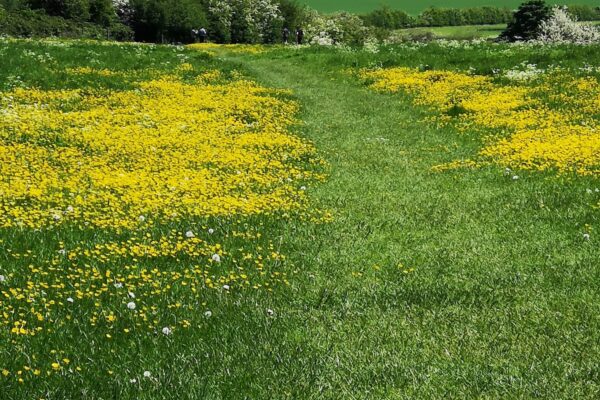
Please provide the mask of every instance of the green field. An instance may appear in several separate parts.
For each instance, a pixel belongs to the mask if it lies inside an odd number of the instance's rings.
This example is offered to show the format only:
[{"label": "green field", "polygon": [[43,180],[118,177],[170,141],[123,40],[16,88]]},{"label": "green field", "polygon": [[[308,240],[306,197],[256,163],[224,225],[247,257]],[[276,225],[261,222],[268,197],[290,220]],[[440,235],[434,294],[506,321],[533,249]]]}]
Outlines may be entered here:
[{"label": "green field", "polygon": [[428,33],[432,34],[437,38],[459,40],[479,38],[488,39],[498,37],[507,25],[501,24],[496,25],[474,25],[460,26],[438,27],[430,27],[410,28],[398,30],[396,33],[401,36],[409,38],[422,36]]},{"label": "green field", "polygon": [[[503,24],[499,24],[495,25],[473,25],[459,26],[437,27],[423,27],[402,29],[395,32],[395,36],[403,37],[407,39],[422,37],[427,34],[431,34],[436,38],[455,40],[465,40],[481,38],[484,39],[490,39],[498,37],[507,26]],[[600,21],[594,21],[592,22],[585,22],[585,24],[600,26]]]},{"label": "green field", "polygon": [[[302,2],[315,9],[324,12],[345,11],[361,13],[366,13],[384,4],[386,4],[394,8],[403,10],[411,14],[416,15],[429,6],[444,7],[452,7],[461,8],[481,6],[496,6],[500,7],[504,6],[508,7],[515,8],[521,3],[519,0],[502,0],[493,2],[477,0],[460,0],[451,2],[440,0],[432,0],[425,2],[421,2],[398,0],[389,0],[385,1],[375,0],[354,0],[350,1],[342,0],[302,0]],[[593,0],[582,0],[580,1],[569,2],[569,4],[581,4],[598,5],[597,1]],[[565,2],[555,1],[550,1],[550,3],[559,4],[565,4]]]},{"label": "green field", "polygon": [[[205,46],[187,47],[78,41],[4,39],[0,41],[0,113],[0,248],[0,399],[439,399],[443,398],[522,399],[597,399],[600,395],[600,273],[598,152],[583,150],[598,148],[598,110],[590,106],[600,93],[600,48],[596,46],[436,43],[383,46],[378,52],[316,47]],[[531,100],[508,108],[522,118],[537,118],[533,101],[545,101],[547,114],[575,121],[570,130],[560,130],[551,167],[546,169],[538,152],[521,163],[517,150],[506,157],[479,162],[480,149],[512,134],[508,128],[478,130],[472,119],[482,105],[504,113],[513,93],[533,92]],[[440,105],[416,100],[418,92],[374,90],[375,79],[358,73],[394,71],[395,66],[411,85],[422,75],[440,87],[420,94],[443,100]],[[459,95],[444,100],[444,73],[457,77],[459,92],[468,97],[474,87],[462,90],[459,83],[486,80],[481,103],[461,104]],[[510,80],[511,73],[527,71],[526,63],[535,65],[533,80]],[[437,168],[470,158],[478,161],[476,167]],[[575,142],[575,161],[560,159],[572,149],[566,138]],[[522,146],[539,142],[550,123]]]}]

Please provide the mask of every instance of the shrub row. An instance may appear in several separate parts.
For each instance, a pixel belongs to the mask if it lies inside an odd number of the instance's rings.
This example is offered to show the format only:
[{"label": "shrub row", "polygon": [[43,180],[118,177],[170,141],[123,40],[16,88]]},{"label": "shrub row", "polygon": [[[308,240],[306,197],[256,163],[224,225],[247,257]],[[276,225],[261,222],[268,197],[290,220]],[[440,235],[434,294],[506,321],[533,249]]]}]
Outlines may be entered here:
[{"label": "shrub row", "polygon": [[0,34],[18,37],[62,37],[99,39],[130,40],[134,37],[131,28],[115,21],[106,27],[101,26],[93,23],[77,21],[55,16],[50,16],[42,11],[35,11],[26,9],[7,11],[0,5]]}]

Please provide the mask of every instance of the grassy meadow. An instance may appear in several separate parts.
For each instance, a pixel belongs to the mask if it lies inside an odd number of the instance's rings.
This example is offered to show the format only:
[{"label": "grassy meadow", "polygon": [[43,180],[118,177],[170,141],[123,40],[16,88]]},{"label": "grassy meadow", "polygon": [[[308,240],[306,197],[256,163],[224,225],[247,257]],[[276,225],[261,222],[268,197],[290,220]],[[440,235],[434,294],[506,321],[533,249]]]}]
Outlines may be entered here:
[{"label": "grassy meadow", "polygon": [[[388,5],[393,8],[403,10],[410,14],[417,15],[426,8],[431,6],[460,8],[484,6],[491,6],[517,8],[521,2],[517,0],[501,0],[492,2],[488,1],[474,0],[458,0],[454,1],[432,0],[425,2],[420,2],[400,0],[388,0],[384,1],[374,0],[353,0],[349,1],[339,0],[302,0],[303,3],[319,11],[326,12],[344,11],[361,13],[365,13],[377,8],[383,4]],[[593,0],[579,0],[575,1],[549,1],[549,3],[558,4],[580,4],[597,5],[597,2]]]},{"label": "grassy meadow", "polygon": [[599,167],[600,52],[598,46],[553,46],[439,42],[382,46],[374,52],[341,48],[194,45],[186,47],[77,41],[0,40],[0,134],[0,341],[0,399],[212,399],[597,398],[600,394],[600,271],[598,239],[600,198]]},{"label": "grassy meadow", "polygon": [[[421,27],[401,29],[394,32],[394,37],[404,38],[408,41],[412,38],[426,37],[428,34],[437,39],[458,40],[491,39],[498,37],[507,26],[503,24],[495,24],[493,25],[475,25],[457,26],[435,27]],[[600,26],[600,21],[594,21],[592,22],[583,22],[585,24]]]}]

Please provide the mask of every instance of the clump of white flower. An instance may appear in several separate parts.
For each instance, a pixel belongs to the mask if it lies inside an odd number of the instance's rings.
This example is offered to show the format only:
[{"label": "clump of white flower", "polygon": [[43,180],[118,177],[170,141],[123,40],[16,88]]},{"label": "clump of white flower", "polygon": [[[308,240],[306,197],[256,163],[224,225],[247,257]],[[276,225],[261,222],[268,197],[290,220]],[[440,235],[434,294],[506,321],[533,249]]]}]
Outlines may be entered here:
[{"label": "clump of white flower", "polygon": [[334,42],[333,38],[331,38],[327,32],[323,31],[322,31],[313,36],[313,37],[310,42],[312,45],[325,46],[333,46]]},{"label": "clump of white flower", "polygon": [[370,53],[375,54],[379,53],[380,49],[380,44],[377,38],[371,36],[366,39],[364,43],[363,48],[365,51]]},{"label": "clump of white flower", "polygon": [[169,327],[164,327],[162,330],[163,335],[168,336],[172,334],[172,329]]},{"label": "clump of white flower", "polygon": [[569,15],[567,7],[555,6],[549,19],[541,22],[539,31],[538,40],[544,43],[566,43],[585,44],[600,43],[600,31],[592,25],[578,23],[574,18]]},{"label": "clump of white flower", "polygon": [[135,302],[130,302],[127,304],[127,308],[130,310],[134,310],[136,309],[136,305]]},{"label": "clump of white flower", "polygon": [[544,70],[539,68],[534,64],[524,63],[519,66],[513,69],[509,70],[504,73],[504,77],[510,80],[515,81],[529,81],[534,80],[544,73]]},{"label": "clump of white flower", "polygon": [[283,20],[278,4],[272,0],[209,0],[208,5],[208,10],[210,19],[216,20],[229,31],[231,31],[232,26],[243,21],[245,29],[244,36],[247,41],[256,43],[264,41],[269,35],[276,23]]}]

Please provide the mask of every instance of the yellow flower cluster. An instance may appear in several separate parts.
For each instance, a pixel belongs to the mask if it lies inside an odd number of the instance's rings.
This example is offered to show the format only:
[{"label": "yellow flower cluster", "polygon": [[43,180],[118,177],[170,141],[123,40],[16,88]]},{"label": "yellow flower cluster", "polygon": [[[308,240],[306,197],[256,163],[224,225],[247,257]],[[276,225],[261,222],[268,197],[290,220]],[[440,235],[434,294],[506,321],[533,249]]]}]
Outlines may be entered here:
[{"label": "yellow flower cluster", "polygon": [[[89,343],[121,343],[129,337],[154,341],[208,323],[212,313],[226,297],[249,291],[267,291],[289,284],[285,257],[265,234],[265,224],[274,217],[329,218],[310,208],[305,186],[323,178],[323,163],[312,144],[290,133],[296,122],[297,104],[285,98],[289,92],[266,89],[235,74],[225,75],[217,70],[197,71],[191,63],[181,63],[166,75],[157,70],[143,71],[148,80],[134,72],[82,67],[60,71],[75,77],[83,76],[128,80],[126,90],[94,88],[62,89],[16,88],[0,93],[0,230],[10,234],[0,239],[7,263],[0,265],[0,338],[19,355],[14,359],[0,359],[0,378],[21,383],[43,377],[78,372],[87,361],[57,343],[73,332],[92,338]],[[23,249],[22,243],[31,244],[35,235],[50,233],[54,239]],[[14,235],[26,235],[28,239],[14,241]]]},{"label": "yellow flower cluster", "polygon": [[151,220],[161,221],[194,217],[263,214],[303,210],[306,206],[306,197],[301,188],[303,182],[323,178],[315,169],[320,163],[311,144],[288,133],[295,121],[296,104],[276,97],[277,93],[245,80],[215,81],[219,74],[198,75],[195,81],[186,81],[174,75],[140,83],[136,89],[127,91],[17,89],[0,95],[0,227],[16,226],[34,228],[71,221],[97,227],[130,228]]},{"label": "yellow flower cluster", "polygon": [[232,53],[247,54],[260,54],[266,51],[266,47],[262,45],[240,44],[226,44],[204,43],[197,43],[186,46],[193,50],[203,51],[209,53],[213,53],[217,50],[225,50]]},{"label": "yellow flower cluster", "polygon": [[[447,71],[423,71],[407,68],[393,68],[378,70],[362,70],[359,75],[375,90],[391,92],[403,91],[413,96],[416,104],[426,106],[438,112],[437,120],[442,123],[455,122],[461,130],[482,132],[485,136],[485,147],[480,151],[481,160],[491,160],[503,165],[517,168],[541,170],[555,170],[560,173],[573,172],[582,175],[600,175],[600,135],[598,119],[600,106],[600,85],[597,79],[591,77],[575,78],[566,71],[559,70],[543,75],[532,84],[503,84],[490,77]],[[474,166],[474,161],[452,163],[453,166]],[[437,170],[444,170],[451,166],[438,166]]]}]

